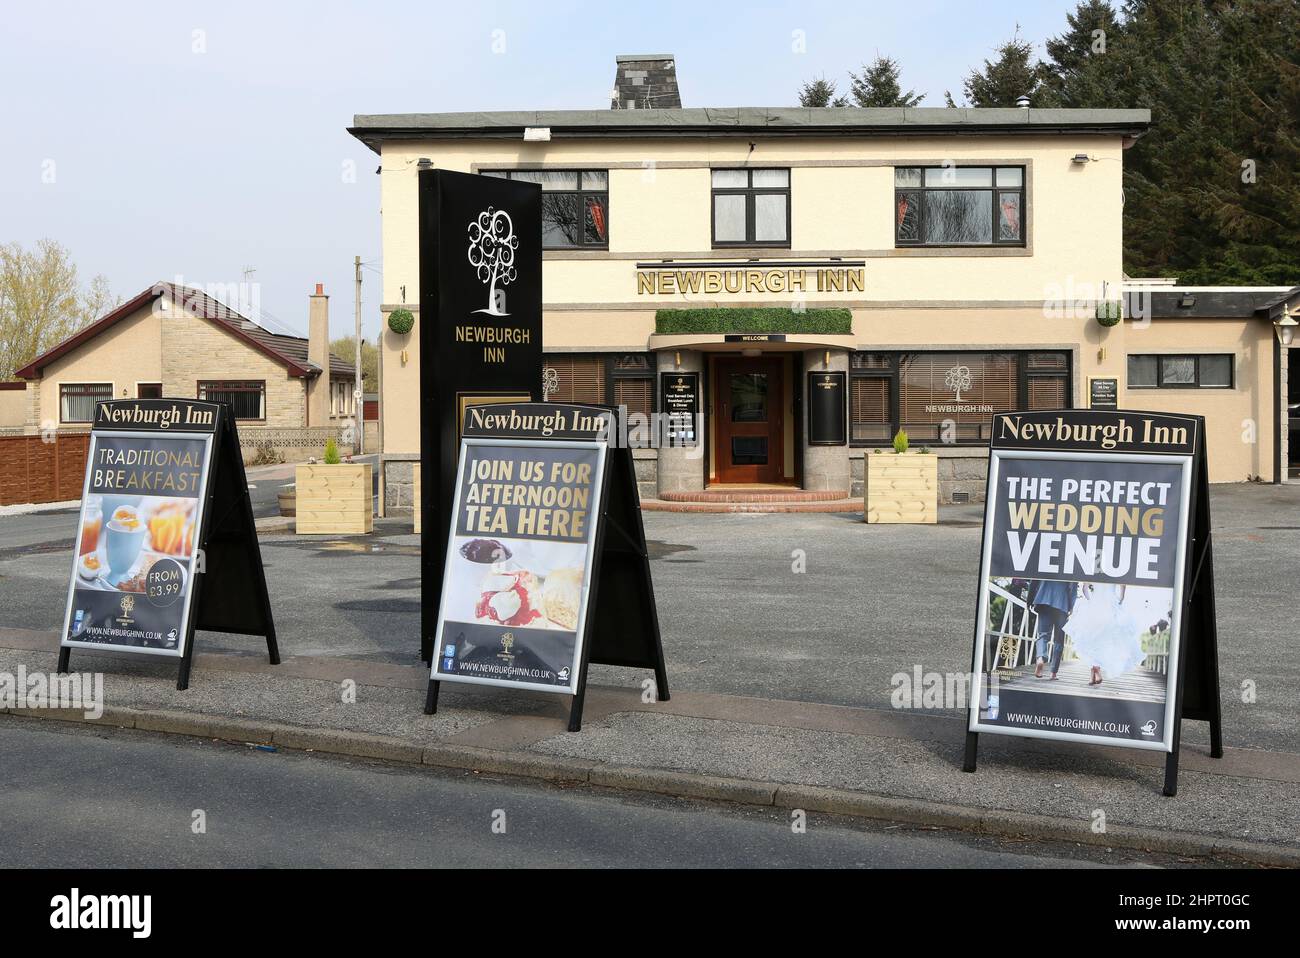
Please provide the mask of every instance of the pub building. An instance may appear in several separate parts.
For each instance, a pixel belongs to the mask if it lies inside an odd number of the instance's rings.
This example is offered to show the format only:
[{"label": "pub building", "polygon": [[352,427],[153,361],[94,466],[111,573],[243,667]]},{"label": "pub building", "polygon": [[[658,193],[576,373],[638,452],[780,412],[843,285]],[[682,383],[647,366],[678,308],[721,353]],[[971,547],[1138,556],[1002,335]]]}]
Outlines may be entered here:
[{"label": "pub building", "polygon": [[432,167],[540,183],[543,194],[543,394],[552,401],[609,403],[643,414],[699,408],[699,444],[635,450],[642,498],[710,499],[738,486],[773,485],[792,498],[861,496],[865,455],[888,445],[899,428],[939,458],[940,501],[975,501],[983,497],[991,416],[1001,410],[1097,406],[1191,413],[1206,416],[1211,482],[1284,481],[1288,465],[1287,368],[1300,289],[1192,289],[1168,280],[1133,280],[1121,268],[1124,152],[1148,130],[1147,110],[681,108],[671,56],[620,57],[610,110],[356,115],[350,132],[379,155],[383,251],[382,311],[411,310],[416,322],[408,334],[382,328],[383,508],[392,515],[410,512],[419,441],[418,171]]}]

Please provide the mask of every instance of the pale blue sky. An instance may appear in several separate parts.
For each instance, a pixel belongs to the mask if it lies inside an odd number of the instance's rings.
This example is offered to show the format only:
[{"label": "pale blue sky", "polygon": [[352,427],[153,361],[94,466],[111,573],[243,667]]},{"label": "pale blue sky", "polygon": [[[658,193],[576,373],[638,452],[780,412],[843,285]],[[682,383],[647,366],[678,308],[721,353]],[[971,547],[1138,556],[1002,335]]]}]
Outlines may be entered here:
[{"label": "pale blue sky", "polygon": [[[961,78],[1016,29],[1037,45],[1062,32],[1073,1],[708,3],[444,2],[44,2],[6,5],[0,32],[0,89],[5,90],[0,151],[0,242],[55,239],[70,248],[84,279],[101,272],[123,298],[177,274],[194,283],[239,283],[244,266],[254,266],[263,309],[300,332],[306,328],[306,297],[316,281],[326,283],[335,336],[352,330],[354,254],[377,267],[381,258],[377,158],[344,131],[355,113],[607,107],[617,53],[674,53],[684,106],[791,105],[801,82],[819,75],[837,79],[879,52],[901,61],[905,84],[928,94],[924,106],[942,106],[945,88],[960,99]],[[363,306],[367,338],[378,330],[378,273],[366,270]],[[355,162],[355,183],[343,182],[344,162]],[[494,31],[503,31],[504,53],[493,54]],[[796,30],[803,31],[807,52],[793,51]]]}]

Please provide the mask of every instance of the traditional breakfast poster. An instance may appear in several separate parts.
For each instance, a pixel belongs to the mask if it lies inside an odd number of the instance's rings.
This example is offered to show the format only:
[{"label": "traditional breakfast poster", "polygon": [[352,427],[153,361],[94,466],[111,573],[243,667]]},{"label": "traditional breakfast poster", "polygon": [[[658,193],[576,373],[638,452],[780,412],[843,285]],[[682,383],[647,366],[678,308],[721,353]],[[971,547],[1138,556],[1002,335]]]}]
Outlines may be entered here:
[{"label": "traditional breakfast poster", "polygon": [[454,521],[440,606],[432,677],[565,693],[577,693],[606,452],[603,443],[477,439],[465,439],[457,478]]},{"label": "traditional breakfast poster", "polygon": [[63,646],[92,648],[110,646],[117,650],[182,657],[191,609],[190,597],[200,550],[196,549],[209,470],[211,436],[92,431],[62,642]]},{"label": "traditional breakfast poster", "polygon": [[[977,690],[971,701],[970,731],[1069,739],[1169,751],[1174,748],[1175,698],[1182,633],[1194,426],[1161,425],[1158,433],[1141,413],[1076,413],[1036,424],[1031,436],[1010,413],[994,419],[976,636]],[[1006,434],[1010,449],[998,442]]]}]

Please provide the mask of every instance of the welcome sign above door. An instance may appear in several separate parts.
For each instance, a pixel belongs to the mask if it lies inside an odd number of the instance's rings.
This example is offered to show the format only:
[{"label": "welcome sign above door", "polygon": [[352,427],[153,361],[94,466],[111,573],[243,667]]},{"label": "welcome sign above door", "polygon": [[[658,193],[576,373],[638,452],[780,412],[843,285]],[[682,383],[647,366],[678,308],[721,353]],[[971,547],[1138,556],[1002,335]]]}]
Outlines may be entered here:
[{"label": "welcome sign above door", "polygon": [[643,295],[791,293],[844,293],[863,292],[865,288],[865,260],[790,261],[762,263],[747,261],[732,261],[636,263],[636,295]]}]

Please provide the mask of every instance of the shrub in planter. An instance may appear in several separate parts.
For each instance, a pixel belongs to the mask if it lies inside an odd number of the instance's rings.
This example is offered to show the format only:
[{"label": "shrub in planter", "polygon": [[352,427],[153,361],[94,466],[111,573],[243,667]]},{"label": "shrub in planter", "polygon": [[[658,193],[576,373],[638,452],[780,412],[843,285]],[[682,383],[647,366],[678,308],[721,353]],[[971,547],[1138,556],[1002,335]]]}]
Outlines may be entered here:
[{"label": "shrub in planter", "polygon": [[399,308],[391,312],[388,317],[388,326],[395,333],[402,335],[410,333],[414,325],[414,316],[410,310],[403,308]]},{"label": "shrub in planter", "polygon": [[893,441],[895,456],[881,455],[865,457],[865,515],[867,523],[933,523],[937,521],[938,459],[927,447],[909,452],[909,439],[906,432],[900,429]]},{"label": "shrub in planter", "polygon": [[373,467],[368,463],[356,464],[342,463],[336,440],[330,437],[326,443],[323,463],[297,466],[295,480],[296,531],[301,534],[364,534],[373,531]]}]

